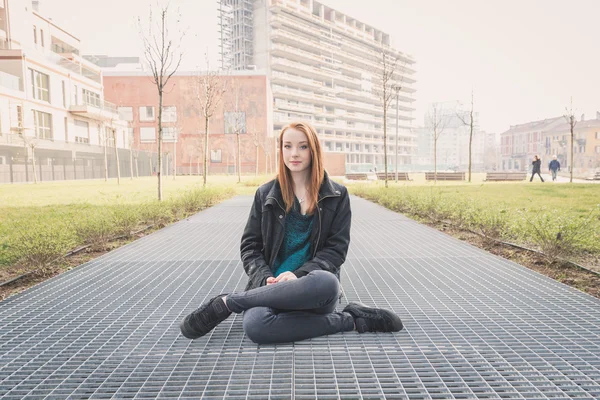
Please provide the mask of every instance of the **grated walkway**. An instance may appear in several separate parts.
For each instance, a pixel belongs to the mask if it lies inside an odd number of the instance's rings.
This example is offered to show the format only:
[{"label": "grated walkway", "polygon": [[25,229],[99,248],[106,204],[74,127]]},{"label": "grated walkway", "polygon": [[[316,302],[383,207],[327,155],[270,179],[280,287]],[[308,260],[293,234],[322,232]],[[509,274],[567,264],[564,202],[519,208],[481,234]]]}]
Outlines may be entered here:
[{"label": "grated walkway", "polygon": [[240,316],[232,316],[205,337],[190,342],[179,334],[179,320],[205,300],[218,293],[244,289],[246,281],[239,258],[239,242],[252,200],[248,197],[237,197],[139,240],[0,303],[0,399],[76,398],[285,399],[438,399],[501,398],[530,399],[563,398],[600,399],[600,301],[511,262],[499,258],[359,198],[352,197],[353,217],[352,243],[342,278],[345,296],[340,307],[350,300],[391,308],[401,315],[406,329],[396,334],[368,334],[346,333],[278,346],[257,346],[244,336]]}]

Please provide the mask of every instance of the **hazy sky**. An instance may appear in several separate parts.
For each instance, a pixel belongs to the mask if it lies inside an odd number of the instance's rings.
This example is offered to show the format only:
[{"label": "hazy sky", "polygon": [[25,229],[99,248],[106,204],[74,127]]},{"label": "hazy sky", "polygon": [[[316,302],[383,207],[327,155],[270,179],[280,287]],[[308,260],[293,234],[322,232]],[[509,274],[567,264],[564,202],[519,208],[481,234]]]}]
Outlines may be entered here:
[{"label": "hazy sky", "polygon": [[[421,126],[424,112],[431,102],[458,100],[466,104],[470,101],[470,91],[474,90],[475,108],[480,114],[481,128],[490,132],[501,133],[514,124],[561,115],[573,96],[573,106],[578,114],[586,113],[586,118],[595,118],[595,111],[600,111],[600,31],[598,27],[600,0],[324,0],[323,3],[391,34],[395,47],[414,56],[417,62],[416,124]],[[107,54],[113,56],[141,56],[141,47],[135,21],[139,15],[146,19],[151,4],[156,4],[156,0],[105,0],[98,2],[83,0],[41,0],[42,13],[51,17],[81,39],[83,54]],[[171,0],[172,7],[181,9],[182,26],[186,28],[184,70],[205,66],[204,55],[208,47],[211,64],[216,66],[218,46],[217,0]]]}]

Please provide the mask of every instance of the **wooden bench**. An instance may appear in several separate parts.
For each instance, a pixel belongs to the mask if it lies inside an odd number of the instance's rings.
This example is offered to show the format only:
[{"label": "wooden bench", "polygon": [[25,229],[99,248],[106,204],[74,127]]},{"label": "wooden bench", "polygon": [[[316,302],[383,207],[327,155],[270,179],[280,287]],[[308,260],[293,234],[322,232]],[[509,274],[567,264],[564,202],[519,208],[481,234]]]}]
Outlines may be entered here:
[{"label": "wooden bench", "polygon": [[521,181],[525,180],[527,176],[527,172],[487,172],[485,181]]},{"label": "wooden bench", "polygon": [[595,174],[585,179],[590,180],[600,180],[600,171],[596,172],[595,173]]},{"label": "wooden bench", "polygon": [[[398,172],[398,180],[401,181],[408,181],[412,180],[409,177],[407,172]],[[396,173],[394,172],[388,172],[388,180],[395,180],[396,178]],[[385,180],[385,172],[378,172],[376,177],[380,180]]]},{"label": "wooden bench", "polygon": [[367,180],[368,174],[366,173],[348,173],[344,176],[349,180]]},{"label": "wooden bench", "polygon": [[[452,181],[460,181],[465,180],[465,172],[437,172],[437,180]],[[435,180],[435,173],[433,172],[425,172],[426,181],[427,180]]]}]

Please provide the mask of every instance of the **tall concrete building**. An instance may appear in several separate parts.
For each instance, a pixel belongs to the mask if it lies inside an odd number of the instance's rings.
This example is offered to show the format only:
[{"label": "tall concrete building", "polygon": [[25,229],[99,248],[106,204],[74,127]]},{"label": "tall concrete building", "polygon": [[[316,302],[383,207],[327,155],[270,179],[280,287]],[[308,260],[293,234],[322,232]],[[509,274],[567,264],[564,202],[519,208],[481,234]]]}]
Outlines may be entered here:
[{"label": "tall concrete building", "polygon": [[[273,136],[287,123],[298,119],[312,122],[317,130],[326,152],[344,154],[347,171],[366,171],[375,166],[382,171],[384,166],[383,131],[383,109],[380,91],[383,72],[383,53],[389,59],[396,60],[394,73],[389,81],[401,89],[392,94],[388,110],[388,167],[394,169],[397,142],[399,170],[410,163],[416,147],[415,136],[410,129],[413,116],[415,59],[394,48],[389,34],[314,0],[218,0],[221,41],[221,67],[225,70],[261,69],[265,71],[270,80],[273,100]],[[398,111],[399,133],[396,141],[396,110]]]}]

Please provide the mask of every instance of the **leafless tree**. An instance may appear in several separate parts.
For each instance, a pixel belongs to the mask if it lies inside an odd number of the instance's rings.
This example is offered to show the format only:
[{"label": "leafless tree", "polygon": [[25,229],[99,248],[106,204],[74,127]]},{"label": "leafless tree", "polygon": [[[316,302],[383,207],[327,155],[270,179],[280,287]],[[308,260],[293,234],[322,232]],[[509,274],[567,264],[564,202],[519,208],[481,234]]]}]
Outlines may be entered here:
[{"label": "leafless tree", "polygon": [[[133,160],[134,156],[133,152],[134,142],[134,136],[131,130],[132,128],[133,122],[128,120],[127,125],[128,128],[127,137],[129,149],[130,172],[130,179],[133,180]],[[137,154],[136,156],[136,173],[137,171]]]},{"label": "leafless tree", "polygon": [[394,76],[398,61],[398,58],[389,51],[386,47],[382,46],[379,64],[380,64],[380,69],[377,77],[375,90],[379,96],[383,110],[383,135],[385,186],[387,189],[388,185],[387,130],[388,110],[395,90],[394,88],[396,84]]},{"label": "leafless tree", "polygon": [[102,142],[103,149],[104,165],[104,173],[105,183],[108,179],[108,162],[107,149],[108,137],[104,123],[99,124],[99,131],[100,139]]},{"label": "leafless tree", "polygon": [[565,107],[565,112],[564,117],[570,127],[570,135],[571,139],[570,148],[570,160],[569,164],[570,168],[570,183],[574,182],[573,181],[573,172],[575,163],[574,162],[574,129],[576,125],[577,121],[574,112],[572,104],[572,97],[570,103],[570,107],[568,108]]},{"label": "leafless tree", "polygon": [[120,166],[118,150],[117,141],[117,131],[114,126],[114,122],[112,119],[111,122],[110,127],[106,127],[107,131],[107,137],[109,136],[109,132],[110,132],[110,136],[113,142],[113,147],[114,149],[116,166],[117,180],[118,185],[120,185]]},{"label": "leafless tree", "polygon": [[259,133],[256,129],[255,127],[255,123],[253,122],[250,129],[249,128],[249,133],[252,135],[253,143],[255,147],[255,176],[258,176],[259,168],[259,157],[260,141],[260,137]]},{"label": "leafless tree", "polygon": [[[178,45],[183,37],[183,33],[178,33],[178,42],[174,43],[168,27],[170,21],[169,4],[165,6],[159,6],[159,19],[155,23],[151,9],[149,16],[147,30],[142,29],[141,19],[138,17],[145,58],[152,72],[153,82],[156,86],[159,98],[158,107],[158,163],[157,167],[158,187],[158,200],[162,201],[162,181],[161,177],[162,165],[162,143],[163,131],[162,122],[163,100],[163,94],[170,79],[178,69],[182,61],[183,53],[178,49]],[[180,15],[176,15],[176,20],[178,28],[180,21]]]},{"label": "leafless tree", "polygon": [[209,154],[209,121],[213,116],[219,103],[220,103],[226,90],[226,83],[215,71],[211,71],[207,57],[207,69],[205,74],[199,77],[198,98],[200,106],[200,110],[205,122],[204,147],[203,181],[203,186],[205,186],[207,181],[207,177]]},{"label": "leafless tree", "polygon": [[226,115],[228,116],[226,123],[231,132],[225,132],[228,133],[232,133],[236,135],[236,169],[238,177],[238,183],[241,183],[241,136],[239,135],[246,133],[246,112],[241,110],[240,103],[240,99],[243,95],[241,86],[236,81],[232,81],[229,86],[232,93],[232,101],[228,105],[228,109],[233,110]]},{"label": "leafless tree", "polygon": [[433,135],[434,145],[434,180],[437,184],[437,143],[440,136],[445,128],[447,120],[443,114],[443,107],[437,103],[433,103],[426,118],[426,120]]},{"label": "leafless tree", "polygon": [[457,118],[461,121],[463,125],[468,126],[470,131],[469,136],[469,144],[468,167],[468,182],[471,182],[472,166],[472,145],[474,129],[474,96],[472,90],[471,95],[471,106],[470,110],[466,115],[458,112],[456,114]]},{"label": "leafless tree", "polygon": [[[24,131],[24,128],[21,128],[19,134],[24,143],[25,151],[25,160],[27,160],[27,154],[29,153],[31,154],[33,173],[34,183],[37,184],[38,182],[36,168],[36,161],[35,150],[39,144],[37,136],[27,136]],[[26,163],[26,168],[28,168],[27,161]]]}]

